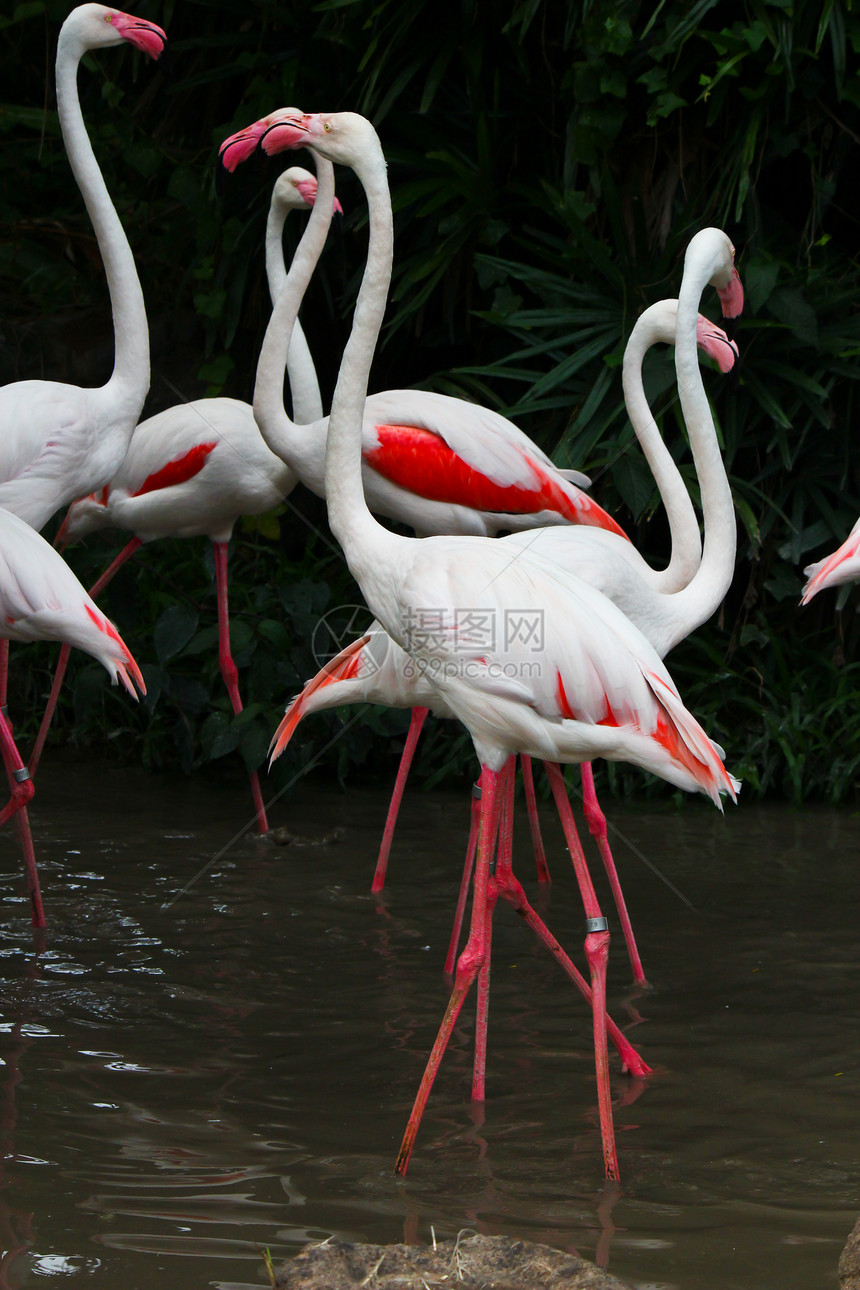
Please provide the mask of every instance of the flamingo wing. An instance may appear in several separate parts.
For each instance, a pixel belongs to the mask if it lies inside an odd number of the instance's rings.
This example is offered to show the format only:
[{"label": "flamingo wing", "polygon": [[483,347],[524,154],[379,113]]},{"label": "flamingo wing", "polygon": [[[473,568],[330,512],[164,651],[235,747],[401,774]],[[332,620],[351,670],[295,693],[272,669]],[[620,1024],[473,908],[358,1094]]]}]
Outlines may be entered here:
[{"label": "flamingo wing", "polygon": [[496,514],[554,513],[569,523],[591,524],[623,534],[619,526],[511,422],[489,409],[440,394],[423,391],[397,390],[371,396],[365,406],[363,461],[396,485],[434,501],[449,502]]},{"label": "flamingo wing", "polygon": [[805,568],[804,573],[808,580],[803,590],[801,604],[807,604],[816,593],[824,588],[831,587],[860,579],[860,520],[858,520],[845,542],[830,556]]},{"label": "flamingo wing", "polygon": [[[512,752],[520,748],[551,759],[561,749],[581,754],[582,761],[600,755],[636,761],[682,787],[701,789],[718,802],[720,792],[735,798],[737,783],[726,773],[718,750],[683,704],[668,671],[650,643],[608,599],[555,564],[523,551],[514,555],[503,545],[489,540],[475,547],[472,560],[440,561],[435,550],[416,560],[403,588],[400,643],[411,653],[432,685],[437,683],[455,711],[473,730],[508,723]],[[504,585],[504,601],[496,593]]]}]

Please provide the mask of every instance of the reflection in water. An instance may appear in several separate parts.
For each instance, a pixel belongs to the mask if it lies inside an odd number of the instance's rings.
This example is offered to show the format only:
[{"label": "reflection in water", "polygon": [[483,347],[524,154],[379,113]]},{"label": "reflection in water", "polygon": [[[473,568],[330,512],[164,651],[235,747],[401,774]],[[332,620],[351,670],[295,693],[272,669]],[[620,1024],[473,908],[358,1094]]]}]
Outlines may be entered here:
[{"label": "reflection in water", "polygon": [[[386,796],[307,789],[279,819],[302,836],[329,833],[334,814],[345,832],[337,846],[279,849],[251,835],[227,851],[172,905],[167,903],[232,838],[245,796],[101,768],[97,816],[85,772],[48,768],[44,810],[33,811],[49,921],[46,942],[34,952],[26,901],[12,856],[0,884],[7,934],[0,952],[3,1010],[1,1037],[0,1290],[34,1274],[52,1280],[85,1274],[94,1289],[163,1290],[195,1284],[235,1288],[266,1284],[260,1249],[277,1259],[318,1238],[391,1241],[451,1237],[464,1227],[540,1240],[591,1257],[638,1283],[690,1290],[799,1290],[836,1284],[836,1259],[860,1205],[860,1153],[855,1128],[860,1066],[856,1028],[858,898],[855,874],[860,822],[846,813],[739,808],[723,820],[710,811],[612,813],[625,835],[683,891],[692,911],[621,845],[616,849],[653,992],[630,992],[620,936],[610,963],[611,1010],[657,1073],[645,1083],[613,1073],[622,1184],[603,1184],[588,1011],[565,977],[506,906],[496,916],[487,1104],[471,1106],[472,1015],[464,1012],[437,1080],[406,1181],[390,1170],[448,987],[442,972],[468,822],[468,793],[409,797],[392,859],[391,885],[380,899],[367,892]],[[583,918],[552,812],[543,820],[554,883],[540,894],[542,914],[582,967]],[[524,820],[515,851],[530,876],[530,845]]]}]

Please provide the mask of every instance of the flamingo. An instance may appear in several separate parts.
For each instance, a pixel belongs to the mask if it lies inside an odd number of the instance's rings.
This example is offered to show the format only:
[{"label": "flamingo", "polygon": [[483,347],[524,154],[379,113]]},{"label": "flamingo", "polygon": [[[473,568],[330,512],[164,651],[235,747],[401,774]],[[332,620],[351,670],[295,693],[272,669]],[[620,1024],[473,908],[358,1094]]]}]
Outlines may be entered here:
[{"label": "flamingo", "polygon": [[[569,572],[528,550],[473,536],[404,537],[388,531],[372,516],[361,485],[361,434],[369,368],[384,313],[392,258],[392,219],[383,152],[372,124],[354,113],[304,115],[287,108],[266,119],[257,137],[269,154],[306,145],[329,160],[351,165],[366,192],[371,217],[367,262],[330,412],[326,453],[325,488],[330,524],[369,606],[389,635],[407,651],[470,732],[481,767],[481,826],[468,941],[458,960],[453,991],[419,1088],[395,1168],[405,1173],[433,1080],[468,991],[480,976],[473,1097],[483,1097],[491,914],[488,904],[490,853],[497,825],[496,805],[502,771],[511,754],[525,752],[548,761],[582,762],[597,756],[632,761],[689,791],[703,791],[719,805],[721,792],[736,800],[737,783],[725,770],[719,752],[685,707],[657,652],[612,602]],[[606,1175],[618,1178],[608,1074],[605,1005],[609,934],[585,866],[567,833],[587,915],[586,956],[589,962],[601,1131]],[[688,253],[678,310],[676,367],[685,413],[698,369],[695,326],[699,293],[712,277],[725,287],[733,264],[698,247],[699,255]],[[301,245],[278,307],[293,309],[314,264]]]},{"label": "flamingo", "polygon": [[[7,641],[59,640],[88,652],[106,668],[114,685],[119,681],[135,699],[136,689],[145,694],[144,681],[137,664],[112,623],[105,617],[58,553],[40,535],[15,514],[0,508],[0,638]],[[34,926],[45,927],[45,921],[26,806],[33,796],[32,779],[18,752],[5,711],[0,708],[0,747],[12,796],[0,813],[0,825],[17,814],[20,830]]]},{"label": "flamingo", "polygon": [[[491,535],[502,529],[530,528],[537,524],[587,524],[607,528],[624,538],[623,529],[579,487],[589,481],[577,471],[562,471],[514,425],[497,413],[459,399],[427,391],[397,390],[374,394],[366,400],[362,445],[363,475],[368,504],[373,512],[410,525],[419,535],[457,533]],[[279,297],[271,316],[259,358],[254,396],[254,414],[269,448],[290,465],[304,485],[320,497],[325,497],[325,452],[328,418],[322,418],[310,425],[297,425],[284,412],[281,375],[290,327],[285,324],[289,311]],[[220,150],[222,163],[230,171],[252,154],[265,131],[268,118],[226,139]],[[331,211],[316,207],[302,240],[303,252],[314,265],[324,246]],[[325,158],[317,157],[318,180],[328,164]]]},{"label": "flamingo", "polygon": [[[123,462],[108,486],[72,504],[56,538],[62,545],[105,527],[124,529],[135,534],[92,588],[96,596],[143,543],[167,537],[208,537],[214,547],[219,631],[219,665],[235,716],[243,710],[236,666],[230,650],[228,599],[228,545],[239,516],[262,514],[278,505],[296,485],[296,475],[264,444],[249,403],[227,397],[213,397],[175,405],[138,424]],[[312,209],[317,191],[316,177],[302,167],[291,167],[280,176],[274,187],[267,224],[266,241],[267,278],[273,302],[286,279],[282,240],[285,218],[291,210]],[[322,415],[322,403],[313,362],[300,323],[296,320],[286,361],[295,414],[310,421]],[[47,707],[29,763],[31,775],[35,772],[56,704],[70,652],[63,647]],[[262,834],[269,830],[257,771],[249,774],[257,827]]]},{"label": "flamingo", "polygon": [[806,605],[818,591],[860,579],[860,519],[858,519],[844,543],[830,556],[808,566],[803,570],[807,580],[802,593],[801,604]]},{"label": "flamingo", "polygon": [[[274,757],[282,753],[301,719],[309,713],[349,704],[365,702],[412,710],[412,718],[387,817],[371,890],[376,893],[384,886],[389,852],[399,807],[417,740],[428,710],[445,717],[452,715],[405,653],[373,623],[359,652],[351,645],[327,663],[291,703],[273,739]],[[651,306],[637,319],[625,349],[623,377],[626,404],[633,428],[643,448],[667,510],[672,538],[671,560],[664,571],[652,570],[631,545],[595,529],[555,529],[549,531],[571,539],[572,552],[563,552],[563,562],[590,581],[588,564],[582,575],[576,558],[578,537],[599,548],[605,538],[608,559],[631,560],[652,586],[666,593],[683,587],[694,575],[702,558],[698,524],[684,481],[653,420],[642,385],[642,363],[647,350],[659,342],[674,343],[677,301],[666,299]],[[737,356],[737,348],[723,330],[699,314],[696,325],[699,348],[725,372],[730,370]],[[602,848],[607,848],[605,820],[596,805],[596,798],[585,793],[589,822]],[[644,975],[631,933],[625,928],[636,981],[644,982]],[[535,842],[539,847],[539,830],[530,809],[530,821]],[[533,801],[529,769],[525,766],[527,800]],[[612,583],[602,589],[614,599]],[[615,871],[610,852],[610,881]],[[528,533],[540,543],[537,529]],[[629,924],[624,911],[621,922]],[[516,540],[529,541],[520,534]]]},{"label": "flamingo", "polygon": [[[0,503],[39,531],[61,506],[107,483],[122,460],[148,391],[150,376],[148,328],[143,297],[131,250],[99,169],[84,124],[77,89],[77,68],[86,52],[126,42],[157,59],[166,43],[166,33],[155,24],[93,2],[75,8],[66,18],[59,33],[55,72],[58,113],[62,135],[72,170],[88,210],[105,266],[114,324],[115,357],[113,373],[104,386],[93,389],[53,381],[25,380],[0,387]],[[7,702],[8,640],[0,643],[0,706]]]}]

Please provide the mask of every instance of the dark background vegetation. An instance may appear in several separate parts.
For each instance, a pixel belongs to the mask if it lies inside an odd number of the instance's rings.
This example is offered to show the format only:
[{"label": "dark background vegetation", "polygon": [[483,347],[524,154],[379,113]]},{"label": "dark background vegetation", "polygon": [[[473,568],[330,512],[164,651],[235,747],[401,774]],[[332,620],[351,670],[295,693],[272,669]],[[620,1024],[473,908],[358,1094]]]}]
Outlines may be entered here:
[{"label": "dark background vegetation", "polygon": [[[715,222],[733,237],[747,294],[736,377],[707,375],[737,504],[740,538],[736,579],[720,613],[668,660],[682,693],[745,782],[744,794],[856,801],[860,756],[860,656],[856,593],[825,593],[800,612],[801,568],[841,542],[860,510],[855,410],[860,351],[858,188],[860,184],[860,21],[849,1],[635,2],[453,0],[447,5],[398,0],[136,0],[135,11],[168,29],[170,58],[155,66],[133,51],[113,48],[86,60],[79,81],[89,130],[136,256],[151,319],[153,370],[148,412],[208,391],[250,398],[256,356],[268,314],[261,240],[271,183],[288,160],[246,164],[219,198],[214,186],[216,146],[226,134],[280,106],[362,112],[375,122],[389,161],[397,234],[393,294],[370,388],[414,385],[462,394],[507,411],[561,463],[588,470],[597,496],[655,562],[666,557],[666,532],[651,482],[624,416],[619,371],[625,338],[642,307],[677,290],[684,248],[695,229]],[[235,650],[249,709],[234,722],[217,671],[211,554],[203,541],[150,545],[117,580],[104,601],[144,668],[151,693],[138,711],[105,685],[102,669],[79,655],[53,737],[115,752],[153,768],[235,772],[236,748],[258,765],[284,702],[316,668],[309,641],[321,613],[360,598],[326,536],[323,505],[298,488],[279,513],[238,526],[231,555]],[[27,0],[1,20],[4,72],[0,99],[0,380],[36,375],[98,383],[110,372],[112,338],[100,257],[59,140],[51,75],[57,31],[70,6],[60,0]],[[346,219],[332,235],[302,315],[329,403],[365,250],[365,206],[357,182],[345,171],[337,176]],[[337,739],[320,763],[338,774],[391,774],[406,716],[374,709]],[[34,728],[55,651],[13,649],[13,713],[19,732]],[[424,783],[474,772],[467,737],[438,722],[423,748]],[[649,356],[648,389],[694,490],[674,393],[671,358]],[[273,781],[282,785],[341,729],[340,716],[309,719]],[[91,581],[125,537],[68,553],[80,578]],[[619,789],[642,791],[642,775],[616,766],[608,772]]]}]

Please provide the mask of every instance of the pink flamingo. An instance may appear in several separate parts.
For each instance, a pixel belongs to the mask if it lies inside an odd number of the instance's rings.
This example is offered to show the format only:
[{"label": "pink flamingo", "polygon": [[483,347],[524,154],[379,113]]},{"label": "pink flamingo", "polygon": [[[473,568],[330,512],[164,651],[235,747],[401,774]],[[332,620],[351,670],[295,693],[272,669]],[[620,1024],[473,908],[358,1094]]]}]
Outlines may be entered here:
[{"label": "pink flamingo", "polygon": [[802,593],[801,604],[806,605],[818,591],[860,579],[860,520],[858,520],[845,542],[831,555],[806,567],[804,571],[807,581]]},{"label": "pink flamingo", "polygon": [[[360,467],[362,422],[369,369],[385,306],[392,256],[392,221],[384,155],[371,124],[353,113],[305,116],[289,108],[267,119],[260,136],[268,153],[302,146],[354,168],[367,196],[371,216],[367,263],[329,417],[325,485],[330,524],[370,607],[389,635],[405,648],[470,732],[482,769],[481,827],[468,943],[458,960],[453,991],[416,1099],[395,1169],[405,1172],[432,1082],[468,991],[481,976],[473,1095],[482,1097],[491,916],[488,889],[500,775],[510,755],[522,752],[550,761],[582,762],[597,756],[633,761],[690,791],[736,796],[737,783],[726,772],[718,751],[686,709],[654,648],[607,598],[566,571],[529,551],[479,537],[443,536],[414,539],[390,533],[374,519],[365,500]],[[608,1177],[618,1177],[608,1073],[605,1004],[609,934],[584,863],[567,833],[587,916],[586,954],[590,970],[598,1094],[605,1167]],[[733,269],[721,246],[719,255],[688,257],[678,310],[676,366],[683,401],[698,369],[695,323],[699,293],[711,277],[724,287]],[[314,265],[299,246],[279,307],[293,296],[292,310]],[[474,624],[474,608],[485,609],[500,626],[495,641]],[[539,659],[532,633],[521,630],[524,619],[541,624]]]},{"label": "pink flamingo", "polygon": [[[85,4],[70,12],[59,32],[56,62],[57,108],[63,139],[74,176],[86,204],[104,262],[114,322],[115,358],[112,375],[103,387],[92,389],[53,381],[25,380],[0,387],[0,507],[20,517],[34,529],[40,530],[60,506],[107,482],[124,454],[147,393],[150,377],[148,329],[143,297],[131,250],[108,192],[85,129],[77,88],[77,67],[87,51],[127,43],[158,59],[167,39],[163,30],[153,23],[98,4]],[[0,631],[0,708],[6,708],[9,639]],[[19,816],[22,835],[30,830],[25,813]]]},{"label": "pink flamingo", "polygon": [[[115,685],[118,680],[135,699],[135,684],[142,694],[146,692],[139,668],[112,623],[102,613],[57,552],[39,534],[16,515],[0,508],[0,638],[6,641],[60,640],[85,651],[102,663]],[[0,812],[0,825],[15,815],[18,819],[34,927],[45,927],[45,921],[27,812],[33,793],[32,779],[18,752],[6,714],[0,708],[0,749],[10,786],[10,800]]]},{"label": "pink flamingo", "polygon": [[[298,482],[293,472],[268,449],[260,434],[250,404],[230,397],[213,397],[176,405],[138,424],[125,457],[108,486],[72,504],[56,538],[59,543],[75,541],[98,529],[112,527],[132,531],[133,536],[91,591],[96,596],[143,543],[168,537],[208,537],[214,546],[219,633],[219,665],[235,716],[242,711],[237,669],[230,650],[228,599],[228,545],[239,516],[263,514],[278,505]],[[266,245],[267,276],[273,301],[286,279],[282,237],[288,211],[313,209],[317,186],[316,177],[302,167],[290,167],[275,183],[267,224]],[[310,421],[322,415],[322,403],[314,367],[300,323],[296,320],[286,361],[295,414]],[[63,647],[50,697],[29,763],[31,774],[35,773],[65,673],[70,650]],[[263,833],[269,829],[258,776],[254,770],[249,775],[258,830]]]}]

